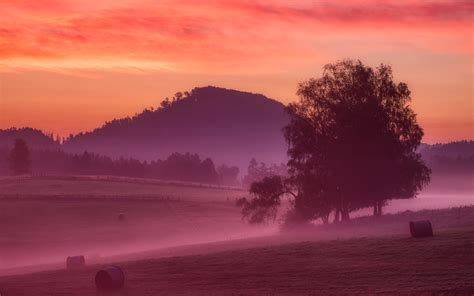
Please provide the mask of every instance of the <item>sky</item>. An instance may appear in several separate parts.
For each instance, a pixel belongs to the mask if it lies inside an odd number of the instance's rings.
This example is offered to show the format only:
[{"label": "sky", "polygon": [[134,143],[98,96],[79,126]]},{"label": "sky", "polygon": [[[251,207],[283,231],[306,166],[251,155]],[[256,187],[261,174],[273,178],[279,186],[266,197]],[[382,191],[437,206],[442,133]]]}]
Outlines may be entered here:
[{"label": "sky", "polygon": [[93,129],[112,119],[132,115],[148,107],[156,107],[162,99],[180,91],[190,90],[194,87],[211,85],[259,93],[286,103],[297,100],[296,92],[299,81],[320,77],[323,65],[347,58],[358,59],[374,67],[382,63],[393,66],[395,80],[407,83],[412,92],[412,105],[425,132],[424,142],[431,143],[473,138],[473,86],[474,82],[473,45],[474,1],[421,1],[409,0],[387,1],[365,0],[343,1],[279,1],[216,0],[212,1],[124,0],[0,0],[0,128],[30,126],[63,136]]}]

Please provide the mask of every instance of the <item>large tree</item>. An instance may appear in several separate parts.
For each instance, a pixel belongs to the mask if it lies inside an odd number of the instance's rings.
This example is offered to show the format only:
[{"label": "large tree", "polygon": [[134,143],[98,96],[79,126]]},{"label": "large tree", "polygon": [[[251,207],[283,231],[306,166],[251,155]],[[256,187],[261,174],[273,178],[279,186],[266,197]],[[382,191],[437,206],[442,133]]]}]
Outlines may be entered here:
[{"label": "large tree", "polygon": [[31,165],[30,154],[28,147],[25,141],[21,139],[16,139],[13,147],[8,157],[9,168],[14,175],[18,175],[25,174],[29,173],[31,169]]},{"label": "large tree", "polygon": [[[290,123],[284,131],[288,147],[290,178],[283,181],[285,189],[290,189],[295,212],[306,221],[321,218],[326,222],[330,213],[334,212],[336,219],[349,219],[349,212],[365,207],[374,206],[374,215],[380,215],[384,204],[390,199],[413,198],[429,180],[430,171],[423,162],[416,150],[422,139],[423,131],[416,121],[416,115],[410,107],[410,92],[406,84],[394,82],[391,66],[382,64],[374,69],[364,65],[359,61],[345,60],[324,66],[322,78],[311,79],[300,84],[298,91],[299,101],[288,105],[286,109],[291,119]],[[252,191],[253,199],[249,201],[242,201],[244,216],[252,217],[252,205],[258,204],[257,201],[265,197],[258,192]],[[275,193],[283,193],[274,198],[276,204],[290,190],[283,192],[280,185],[275,187]],[[275,196],[270,194],[266,190],[266,196]]]}]

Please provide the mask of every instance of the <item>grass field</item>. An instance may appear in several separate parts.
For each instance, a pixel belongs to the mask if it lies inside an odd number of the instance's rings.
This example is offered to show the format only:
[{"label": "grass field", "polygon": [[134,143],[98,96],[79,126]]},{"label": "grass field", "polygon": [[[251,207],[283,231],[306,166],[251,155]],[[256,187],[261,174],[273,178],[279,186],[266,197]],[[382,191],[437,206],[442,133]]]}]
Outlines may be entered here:
[{"label": "grass field", "polygon": [[[0,296],[33,295],[97,295],[93,281],[94,274],[101,265],[114,263],[124,267],[127,277],[126,287],[119,293],[109,295],[307,295],[348,294],[441,295],[473,295],[474,206],[416,211],[406,211],[377,218],[362,217],[336,225],[311,225],[278,232],[278,225],[250,226],[242,222],[234,201],[245,194],[243,190],[204,185],[123,178],[59,177],[7,178],[0,179]],[[436,232],[434,238],[414,239],[409,237],[408,221],[430,219]],[[83,271],[73,272],[64,270],[65,258],[70,255],[85,255],[88,266]],[[124,222],[117,219],[119,213],[126,215]]]},{"label": "grass field", "polygon": [[[154,259],[119,263],[126,274],[126,284],[123,290],[109,295],[327,295],[335,294],[340,295],[471,295],[474,291],[474,270],[472,266],[474,259],[474,228],[464,230],[440,232],[433,238],[413,239],[405,235],[296,243],[250,249],[220,252],[212,254]],[[69,271],[61,270],[18,276],[0,278],[1,293],[6,296],[17,295],[97,295],[93,280],[95,273],[100,265],[88,267],[80,271]]]},{"label": "grass field", "polygon": [[205,201],[221,201],[234,200],[245,195],[245,192],[237,188],[213,186],[214,185],[191,183],[134,178],[103,176],[67,176],[61,177],[8,177],[0,178],[0,199],[89,199],[93,198],[98,199],[114,199],[149,200],[168,200]]},{"label": "grass field", "polygon": [[[178,245],[239,238],[262,234],[262,230],[243,224],[240,218],[239,209],[235,207],[235,199],[246,193],[241,190],[203,186],[192,184],[152,183],[143,184],[127,179],[100,180],[92,178],[51,178],[7,178],[0,180],[0,275],[4,270],[27,265],[35,265],[61,261],[67,256],[73,254],[81,254],[91,257],[101,257]],[[122,212],[125,216],[125,221],[118,221],[117,217]]]}]

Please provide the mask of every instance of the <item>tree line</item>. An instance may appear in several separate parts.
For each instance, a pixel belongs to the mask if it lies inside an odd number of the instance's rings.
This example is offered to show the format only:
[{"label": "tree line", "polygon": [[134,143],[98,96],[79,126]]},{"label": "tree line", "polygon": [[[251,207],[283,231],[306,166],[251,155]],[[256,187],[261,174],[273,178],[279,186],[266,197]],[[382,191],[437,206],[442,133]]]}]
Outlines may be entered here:
[{"label": "tree line", "polygon": [[239,171],[238,167],[223,165],[216,167],[213,161],[209,158],[201,159],[199,155],[190,153],[174,153],[164,160],[142,161],[132,158],[125,158],[113,159],[109,157],[93,153],[85,152],[81,154],[69,154],[59,150],[30,150],[25,141],[17,138],[12,149],[4,148],[0,150],[0,175],[7,175],[33,174],[40,175],[110,175],[143,178],[153,178],[167,180],[226,185],[239,185],[238,177]]}]

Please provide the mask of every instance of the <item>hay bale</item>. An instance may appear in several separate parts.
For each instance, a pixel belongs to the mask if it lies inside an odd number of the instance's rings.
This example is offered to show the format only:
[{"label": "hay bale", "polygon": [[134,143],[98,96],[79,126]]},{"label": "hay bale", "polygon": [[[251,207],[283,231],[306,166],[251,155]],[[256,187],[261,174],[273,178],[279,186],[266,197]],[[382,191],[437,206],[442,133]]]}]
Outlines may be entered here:
[{"label": "hay bale", "polygon": [[69,270],[75,270],[83,268],[85,265],[85,260],[84,256],[80,255],[78,256],[68,256],[66,262],[66,268]]},{"label": "hay bale", "polygon": [[410,229],[411,236],[415,238],[417,238],[433,236],[432,223],[428,220],[423,220],[419,221],[410,221],[409,225]]},{"label": "hay bale", "polygon": [[95,277],[95,281],[96,287],[100,290],[114,290],[122,288],[124,284],[125,277],[123,272],[121,268],[117,266],[109,266],[105,268],[98,271]]}]

